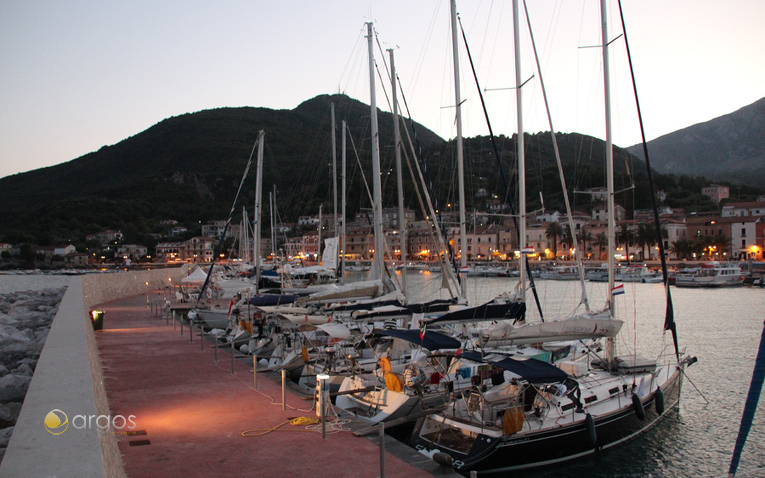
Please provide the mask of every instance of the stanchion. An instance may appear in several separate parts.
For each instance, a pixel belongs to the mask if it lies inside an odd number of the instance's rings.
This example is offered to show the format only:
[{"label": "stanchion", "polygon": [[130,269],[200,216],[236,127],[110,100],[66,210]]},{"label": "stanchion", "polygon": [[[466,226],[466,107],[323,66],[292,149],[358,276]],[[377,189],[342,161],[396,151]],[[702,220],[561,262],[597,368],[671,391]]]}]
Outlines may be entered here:
[{"label": "stanchion", "polygon": [[171,311],[172,317],[172,322],[173,330],[175,330],[175,326],[176,318],[175,310],[173,310]]},{"label": "stanchion", "polygon": [[380,478],[385,478],[385,426],[384,422],[380,422],[378,426],[379,433],[380,447]]},{"label": "stanchion", "polygon": [[258,363],[256,355],[253,355],[253,373],[254,379],[253,377],[254,390],[257,390],[257,367]]},{"label": "stanchion", "polygon": [[287,371],[283,369],[281,370],[282,386],[282,408],[284,412],[286,409],[286,383]]}]

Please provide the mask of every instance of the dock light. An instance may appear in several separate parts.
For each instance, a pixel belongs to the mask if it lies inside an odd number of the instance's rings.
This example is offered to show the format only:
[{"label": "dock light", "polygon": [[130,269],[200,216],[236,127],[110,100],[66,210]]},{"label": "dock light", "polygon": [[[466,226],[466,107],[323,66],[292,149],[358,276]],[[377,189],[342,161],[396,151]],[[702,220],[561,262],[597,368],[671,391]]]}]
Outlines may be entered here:
[{"label": "dock light", "polygon": [[103,322],[105,314],[105,311],[97,309],[90,312],[91,321],[94,331],[101,330],[103,329]]}]

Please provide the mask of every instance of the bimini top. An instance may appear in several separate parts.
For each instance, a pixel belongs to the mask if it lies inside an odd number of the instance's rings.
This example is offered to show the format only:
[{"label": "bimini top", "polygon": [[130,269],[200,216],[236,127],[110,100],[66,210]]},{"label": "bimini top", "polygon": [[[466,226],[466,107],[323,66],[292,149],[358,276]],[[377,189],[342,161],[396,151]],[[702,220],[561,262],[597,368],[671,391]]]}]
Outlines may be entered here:
[{"label": "bimini top", "polygon": [[391,329],[389,330],[374,330],[371,336],[388,336],[400,339],[423,347],[429,350],[450,349],[456,349],[460,348],[461,344],[458,340],[438,332],[430,331],[426,331],[422,337],[420,335],[420,330],[413,330]]},{"label": "bimini top", "polygon": [[567,374],[560,369],[552,365],[533,358],[514,358],[506,354],[494,353],[483,355],[479,352],[464,352],[458,356],[475,362],[486,363],[497,366],[509,371],[534,384],[564,382],[567,378]]}]

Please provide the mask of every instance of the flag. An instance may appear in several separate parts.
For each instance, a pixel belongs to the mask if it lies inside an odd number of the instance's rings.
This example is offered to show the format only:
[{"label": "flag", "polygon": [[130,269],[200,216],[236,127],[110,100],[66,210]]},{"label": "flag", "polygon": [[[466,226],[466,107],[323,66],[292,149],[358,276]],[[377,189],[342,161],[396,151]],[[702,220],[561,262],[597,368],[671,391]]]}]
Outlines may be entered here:
[{"label": "flag", "polygon": [[229,305],[227,317],[231,318],[230,317],[234,303],[234,301],[232,298]]},{"label": "flag", "polygon": [[421,328],[420,333],[419,335],[421,340],[424,340],[424,336],[426,331],[426,325],[424,322]]},{"label": "flag", "polygon": [[620,295],[620,294],[625,294],[623,284],[619,284],[621,285],[616,286],[611,289],[612,296]]},{"label": "flag", "polygon": [[532,247],[524,247],[521,252],[523,253],[521,254],[533,254],[534,252],[534,248]]}]

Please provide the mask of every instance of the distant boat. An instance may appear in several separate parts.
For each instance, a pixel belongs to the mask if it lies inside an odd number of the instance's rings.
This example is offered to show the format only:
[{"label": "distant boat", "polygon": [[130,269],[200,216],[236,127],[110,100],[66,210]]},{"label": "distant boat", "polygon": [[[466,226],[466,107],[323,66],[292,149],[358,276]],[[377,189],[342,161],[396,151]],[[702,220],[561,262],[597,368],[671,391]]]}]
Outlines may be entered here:
[{"label": "distant boat", "polygon": [[675,277],[675,283],[677,287],[716,287],[737,286],[742,284],[744,279],[740,266],[732,263],[720,263],[716,261],[712,261],[701,266],[701,267],[677,274]]},{"label": "distant boat", "polygon": [[541,279],[556,280],[579,280],[579,270],[578,265],[564,265],[562,266],[554,266],[549,269],[541,271],[540,276]]}]

